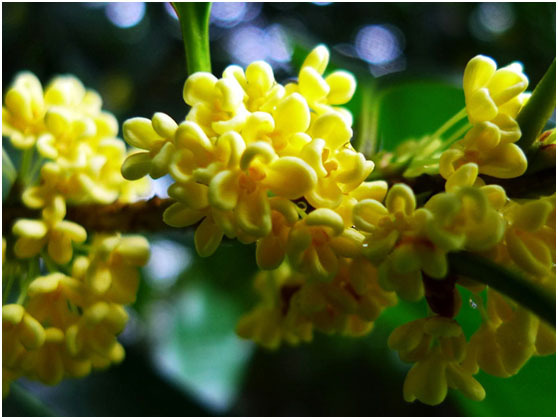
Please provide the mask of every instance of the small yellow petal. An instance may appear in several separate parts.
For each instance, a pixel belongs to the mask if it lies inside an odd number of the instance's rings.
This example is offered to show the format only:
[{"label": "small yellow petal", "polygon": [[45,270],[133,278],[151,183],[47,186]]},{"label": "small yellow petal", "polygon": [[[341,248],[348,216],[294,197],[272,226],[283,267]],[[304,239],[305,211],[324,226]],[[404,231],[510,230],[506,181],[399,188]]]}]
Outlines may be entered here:
[{"label": "small yellow petal", "polygon": [[325,78],[326,83],[330,86],[330,91],[327,97],[329,103],[333,105],[340,105],[349,102],[353,96],[356,89],[356,81],[353,75],[346,71],[336,71]]},{"label": "small yellow petal", "polygon": [[211,217],[206,217],[196,230],[194,238],[196,250],[201,257],[207,257],[213,254],[217,249],[222,240],[223,234],[222,229],[215,224]]},{"label": "small yellow petal", "polygon": [[262,184],[270,190],[273,194],[289,199],[297,199],[304,195],[316,185],[317,181],[317,176],[313,169],[306,163],[302,160],[296,157],[284,157],[274,160],[269,166],[269,170]]}]

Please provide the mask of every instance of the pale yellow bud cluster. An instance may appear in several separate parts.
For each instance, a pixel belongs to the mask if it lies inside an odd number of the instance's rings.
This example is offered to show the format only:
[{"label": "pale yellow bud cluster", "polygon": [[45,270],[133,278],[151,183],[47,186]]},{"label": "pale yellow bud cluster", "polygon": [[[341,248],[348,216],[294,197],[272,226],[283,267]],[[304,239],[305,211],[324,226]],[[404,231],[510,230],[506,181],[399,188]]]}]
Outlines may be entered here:
[{"label": "pale yellow bud cluster", "polygon": [[[126,179],[170,175],[174,181],[167,191],[176,202],[164,212],[164,221],[175,228],[196,225],[195,246],[201,257],[215,253],[224,237],[256,244],[256,260],[260,270],[254,281],[261,302],[238,322],[237,334],[270,348],[312,340],[314,330],[358,337],[370,331],[380,313],[401,298],[415,300],[425,297],[435,315],[403,326],[393,333],[389,345],[399,351],[402,360],[414,363],[404,385],[405,400],[435,404],[442,403],[450,387],[477,401],[485,397],[483,388],[472,376],[481,368],[490,373],[504,369],[508,375],[516,372],[532,354],[549,353],[554,334],[531,314],[512,307],[517,314],[499,314],[496,320],[486,320],[469,343],[454,319],[462,305],[456,283],[477,292],[480,287],[450,274],[447,253],[463,251],[479,253],[526,272],[532,279],[552,288],[555,248],[550,241],[555,234],[553,197],[519,204],[509,200],[503,187],[485,184],[478,174],[507,178],[521,175],[527,167],[524,154],[515,144],[521,134],[515,119],[525,99],[527,80],[518,63],[499,70],[488,57],[476,56],[465,69],[464,86],[467,107],[444,125],[450,126],[467,114],[472,128],[438,159],[445,143],[436,135],[410,147],[419,160],[405,172],[432,173],[438,169],[446,180],[445,191],[431,196],[420,206],[412,189],[402,182],[389,187],[386,181],[366,181],[375,165],[351,147],[352,115],[341,106],[350,100],[357,88],[353,76],[342,70],[325,75],[330,56],[327,48],[318,45],[305,60],[295,82],[283,86],[276,82],[271,67],[263,62],[252,63],[244,70],[236,65],[227,68],[220,79],[208,73],[195,73],[186,80],[182,97],[191,108],[184,121],[178,124],[165,114],[157,113],[151,119],[133,118],[124,123],[124,139],[140,150],[129,156],[121,169]],[[501,348],[503,367],[495,370],[488,367],[485,344],[504,346],[515,338],[526,344]],[[488,310],[501,296],[489,289]],[[481,339],[490,331],[490,340]]]},{"label": "pale yellow bud cluster", "polygon": [[[485,185],[477,176],[477,165],[468,163],[459,168],[446,182],[446,192],[433,195],[422,208],[415,210],[410,189],[401,185],[394,185],[387,194],[385,207],[378,202],[362,201],[355,206],[355,223],[370,234],[364,241],[370,246],[364,253],[379,265],[380,284],[386,289],[396,291],[401,298],[418,299],[424,295],[426,286],[430,286],[430,298],[443,298],[445,302],[441,307],[429,300],[432,309],[449,318],[458,314],[460,303],[456,303],[455,278],[448,274],[446,253],[462,250],[479,253],[503,265],[522,272],[524,277],[547,289],[550,294],[555,294],[555,207],[555,196],[517,202],[508,199],[503,188],[496,185]],[[393,349],[410,351],[411,356],[400,353],[401,359],[414,364],[407,377],[404,388],[404,396],[409,402],[417,399],[427,404],[437,404],[444,400],[448,388],[458,389],[468,397],[476,400],[484,398],[484,391],[478,382],[470,376],[481,369],[490,374],[502,377],[514,376],[532,356],[555,353],[555,329],[532,313],[507,299],[489,287],[485,305],[479,297],[478,308],[483,315],[483,322],[468,343],[460,332],[459,355],[450,360],[444,352],[444,342],[424,344],[424,337],[419,339],[425,319],[410,323],[395,331],[390,339],[390,345]],[[469,288],[476,294],[485,288],[458,277],[458,284]],[[394,195],[407,197],[396,208],[389,194],[398,188]]]},{"label": "pale yellow bud cluster", "polygon": [[382,289],[379,285],[376,268],[363,257],[354,259],[344,258],[340,260],[337,275],[330,281],[309,281],[307,275],[299,273],[292,269],[288,263],[283,263],[277,270],[260,272],[255,279],[255,285],[262,301],[250,312],[242,317],[237,326],[237,333],[242,337],[253,340],[269,348],[277,348],[283,341],[292,344],[311,341],[314,329],[327,334],[336,333],[349,336],[362,336],[372,329],[374,322],[385,308],[395,305],[397,300],[394,293]]},{"label": "pale yellow bud cluster", "polygon": [[[20,74],[6,94],[3,109],[2,135],[9,137],[13,147],[24,150],[31,150],[35,145],[40,157],[48,161],[48,165],[43,166],[40,185],[32,187],[26,193],[26,204],[33,208],[41,208],[50,204],[48,198],[57,193],[74,202],[95,202],[107,204],[116,200],[123,192],[131,187],[120,174],[120,168],[126,156],[125,144],[117,138],[118,124],[114,116],[108,112],[102,110],[102,100],[96,91],[86,89],[78,79],[72,76],[60,76],[53,79],[44,91],[40,82],[32,73],[25,72]],[[149,186],[143,181],[132,186],[137,192],[131,196],[145,193]]]},{"label": "pale yellow bud cluster", "polygon": [[474,163],[478,166],[479,173],[499,178],[513,178],[522,175],[527,168],[527,160],[523,152],[515,143],[522,136],[516,118],[521,108],[528,99],[529,95],[524,93],[528,85],[528,80],[520,63],[514,63],[499,69],[494,61],[489,57],[478,55],[469,61],[466,67],[463,80],[467,114],[472,127],[461,140],[457,141],[451,148],[443,153],[440,160],[440,174],[447,179],[463,164]]},{"label": "pale yellow bud cluster", "polygon": [[[130,202],[149,190],[148,179],[133,183],[125,180],[119,171],[127,153],[125,143],[117,138],[118,124],[113,115],[101,109],[101,98],[95,91],[85,89],[79,80],[71,76],[56,77],[43,91],[40,81],[30,73],[21,73],[6,94],[3,110],[3,135],[8,137],[14,147],[24,150],[28,162],[32,162],[35,150],[40,156],[34,163],[41,173],[36,185],[28,174],[32,167],[21,165],[17,187],[23,186],[22,201],[27,208],[41,210],[41,219],[18,219],[12,226],[13,237],[3,241],[3,262],[6,257],[6,248],[11,239],[9,255],[23,261],[7,260],[3,274],[4,296],[2,309],[3,351],[3,395],[8,394],[10,382],[22,376],[52,385],[67,377],[82,377],[94,369],[103,368],[124,358],[124,349],[115,337],[123,330],[128,318],[124,305],[134,302],[139,282],[139,267],[145,265],[149,257],[149,244],[142,236],[95,235],[87,245],[88,234],[84,227],[66,219],[67,205],[90,203],[109,204],[117,201]],[[20,291],[14,300],[14,283]]]},{"label": "pale yellow bud cluster", "polygon": [[477,401],[485,398],[485,392],[483,388],[461,364],[466,357],[466,339],[460,326],[454,319],[437,316],[416,320],[399,327],[390,335],[388,343],[391,349],[398,351],[401,360],[414,363],[406,378],[403,389],[405,400],[411,402],[417,399],[427,404],[434,405],[441,403],[446,397],[448,388],[458,389],[467,397]]},{"label": "pale yellow bud cluster", "polygon": [[134,301],[139,281],[138,267],[144,265],[149,257],[149,246],[145,238],[138,236],[122,237],[118,235],[96,237],[89,253],[75,257],[69,275],[55,271],[45,275],[32,278],[27,287],[22,301],[15,304],[3,305],[3,364],[5,391],[9,390],[9,381],[24,376],[52,385],[67,377],[81,377],[88,374],[93,369],[104,368],[123,359],[125,351],[115,337],[124,329],[128,316],[123,306]]},{"label": "pale yellow bud cluster", "polygon": [[156,113],[151,120],[144,118],[132,118],[124,123],[124,138],[129,144],[142,150],[129,156],[121,169],[127,179],[138,179],[148,174],[156,178],[168,173],[174,180],[168,191],[170,197],[178,201],[165,210],[164,219],[170,226],[185,227],[201,222],[195,232],[195,244],[199,255],[208,256],[215,252],[223,237],[236,238],[244,243],[257,243],[257,259],[261,269],[277,268],[287,255],[298,271],[329,280],[336,275],[339,258],[356,256],[363,237],[350,226],[350,195],[360,187],[373,169],[373,163],[351,147],[352,119],[349,112],[337,106],[347,103],[354,94],[356,83],[350,72],[338,71],[323,77],[329,60],[329,51],[322,45],[310,52],[301,69],[298,82],[283,86],[276,81],[271,67],[266,62],[254,62],[244,70],[237,66],[227,67],[220,79],[208,73],[196,73],[187,78],[182,97],[191,108],[184,121],[178,124],[165,114]]}]

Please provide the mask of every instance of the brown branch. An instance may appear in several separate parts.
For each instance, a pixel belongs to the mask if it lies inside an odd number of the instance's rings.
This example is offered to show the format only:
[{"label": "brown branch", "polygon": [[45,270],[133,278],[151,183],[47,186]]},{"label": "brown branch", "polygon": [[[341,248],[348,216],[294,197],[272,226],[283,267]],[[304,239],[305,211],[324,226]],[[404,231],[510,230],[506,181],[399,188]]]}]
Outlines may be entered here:
[{"label": "brown branch", "polygon": [[[170,199],[162,199],[158,197],[154,197],[148,200],[125,204],[118,202],[109,205],[91,204],[72,206],[68,205],[66,219],[81,224],[87,231],[112,232],[116,231],[124,232],[159,231],[173,228],[163,223],[162,214],[174,201]],[[21,206],[10,205],[3,206],[2,221],[4,234],[9,234],[13,224],[18,218],[40,218],[40,210],[34,210]]]}]

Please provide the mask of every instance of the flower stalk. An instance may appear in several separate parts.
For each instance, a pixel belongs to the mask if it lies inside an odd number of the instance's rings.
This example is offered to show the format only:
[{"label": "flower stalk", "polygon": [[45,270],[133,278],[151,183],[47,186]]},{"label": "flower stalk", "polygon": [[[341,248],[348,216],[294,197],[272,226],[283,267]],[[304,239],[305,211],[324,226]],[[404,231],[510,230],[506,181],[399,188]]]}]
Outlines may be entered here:
[{"label": "flower stalk", "polygon": [[467,252],[448,253],[448,261],[452,272],[456,274],[464,276],[487,285],[512,299],[524,307],[530,310],[555,327],[556,325],[556,300],[550,295],[534,284],[528,281],[523,277],[478,255]]},{"label": "flower stalk", "polygon": [[188,75],[201,71],[206,72],[211,72],[211,67],[209,41],[209,21],[211,6],[210,2],[189,3],[175,2],[172,4],[179,18],[185,48],[187,69]]}]

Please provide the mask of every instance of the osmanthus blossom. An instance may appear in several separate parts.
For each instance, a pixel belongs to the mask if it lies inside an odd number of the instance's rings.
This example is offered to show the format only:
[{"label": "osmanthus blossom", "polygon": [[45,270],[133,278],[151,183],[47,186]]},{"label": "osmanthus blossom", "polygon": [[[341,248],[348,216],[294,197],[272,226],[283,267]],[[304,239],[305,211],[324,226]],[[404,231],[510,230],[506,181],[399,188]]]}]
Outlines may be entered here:
[{"label": "osmanthus blossom", "polygon": [[[464,250],[495,257],[509,251],[508,259],[523,258],[516,266],[533,270],[537,263],[547,266],[552,247],[538,226],[528,226],[528,232],[517,233],[520,223],[514,221],[514,204],[499,185],[486,185],[479,173],[506,179],[519,176],[527,169],[524,153],[514,144],[521,134],[515,118],[527,98],[527,79],[517,63],[499,70],[491,59],[481,56],[472,59],[465,70],[464,81],[467,114],[472,128],[440,156],[439,171],[446,180],[445,190],[430,197],[420,207],[412,189],[406,185],[367,180],[375,164],[352,147],[352,115],[341,106],[351,99],[357,86],[353,76],[344,70],[326,74],[330,51],[320,45],[307,56],[295,82],[282,86],[276,81],[270,66],[260,61],[251,64],[244,70],[238,66],[228,66],[220,79],[208,73],[194,73],[184,85],[184,101],[192,107],[172,138],[166,138],[176,152],[159,173],[170,173],[175,182],[169,187],[169,196],[177,201],[166,210],[163,219],[176,228],[197,225],[194,244],[200,256],[210,256],[225,237],[256,245],[256,260],[262,272],[255,279],[262,302],[239,322],[238,334],[274,349],[284,341],[294,345],[311,339],[313,330],[357,336],[368,332],[382,309],[394,303],[395,296],[416,301],[425,296],[425,288],[448,283],[448,253]],[[463,367],[466,341],[455,320],[443,317],[457,314],[445,312],[427,323],[440,325],[438,332],[422,331],[425,341],[458,346],[459,354],[446,353],[437,347],[424,353],[412,370],[405,385],[405,398],[431,404],[441,403],[449,388],[456,388],[475,400],[484,398],[484,390],[471,375],[477,372]],[[375,286],[359,288],[363,270]],[[534,204],[529,213],[548,212],[545,204]],[[446,296],[452,308],[458,295],[453,288]],[[553,337],[541,327],[541,343]],[[472,287],[463,279],[457,278],[457,284]],[[408,327],[421,331],[420,321]],[[548,277],[548,269],[536,271]]]},{"label": "osmanthus blossom", "polygon": [[[418,152],[438,156],[427,173],[439,172],[445,180],[444,189],[419,197],[408,184],[369,179],[375,163],[352,146],[353,117],[343,106],[351,100],[357,88],[354,76],[343,70],[328,72],[329,50],[321,44],[307,55],[295,81],[283,86],[277,81],[270,65],[260,60],[242,68],[232,64],[218,77],[205,71],[191,74],[181,94],[189,109],[183,121],[175,121],[163,112],[124,121],[123,137],[133,150],[126,150],[117,133],[114,117],[103,110],[100,97],[71,76],[56,78],[44,92],[39,81],[28,72],[19,76],[5,97],[3,132],[18,149],[36,148],[45,160],[37,183],[26,185],[22,198],[26,207],[43,210],[41,220],[21,219],[14,224],[15,244],[3,242],[3,249],[13,246],[15,256],[38,264],[40,256],[50,272],[32,274],[17,303],[3,305],[3,332],[11,338],[3,347],[3,381],[6,387],[21,375],[52,384],[66,377],[79,377],[122,360],[125,351],[116,338],[128,321],[124,305],[134,302],[139,282],[138,269],[149,259],[149,243],[142,236],[88,234],[82,226],[65,220],[66,204],[128,202],[141,194],[150,178],[170,175],[169,197],[173,203],[164,210],[163,221],[176,228],[195,227],[194,244],[200,257],[212,256],[225,238],[253,245],[259,270],[253,282],[261,301],[238,321],[237,334],[269,348],[311,341],[314,331],[359,337],[371,331],[378,316],[400,298],[415,301],[426,298],[430,308],[429,316],[397,327],[387,342],[405,362],[413,363],[403,386],[404,399],[434,405],[442,402],[451,388],[476,401],[486,397],[482,385],[472,376],[481,370],[504,378],[516,374],[531,357],[555,352],[555,332],[549,325],[492,289],[451,274],[447,254],[462,251],[476,253],[524,274],[526,280],[555,291],[555,196],[516,201],[509,198],[504,187],[488,184],[483,175],[505,179],[519,177],[527,170],[527,159],[516,143],[522,134],[515,118],[528,99],[527,79],[518,63],[498,69],[493,59],[477,55],[466,66],[463,80],[466,108],[457,116],[468,117],[467,131],[443,152],[441,138],[421,142]],[[487,288],[486,302],[478,302],[484,321],[469,340],[455,318],[461,306],[457,285],[477,294]]]},{"label": "osmanthus blossom", "polygon": [[528,80],[520,63],[514,63],[499,69],[494,61],[489,57],[478,55],[469,61],[464,72],[463,83],[467,114],[472,127],[463,138],[442,154],[440,161],[440,174],[446,179],[462,165],[468,163],[475,163],[478,167],[479,173],[499,178],[514,178],[522,175],[527,170],[527,160],[522,150],[515,144],[521,136],[521,131],[515,119],[521,108],[528,99],[529,95],[524,93],[528,85]]},{"label": "osmanthus blossom", "polygon": [[[40,219],[20,218],[12,226],[13,239],[3,238],[3,264],[10,266],[12,257],[22,260],[27,271],[8,269],[6,294],[2,309],[3,319],[3,397],[8,394],[11,382],[23,376],[52,386],[66,377],[84,377],[93,369],[104,368],[123,359],[125,351],[116,339],[128,319],[122,304],[134,302],[139,281],[138,267],[145,265],[149,257],[149,243],[141,236],[104,235],[100,237],[88,233],[82,225],[66,219],[67,206],[78,204],[97,204],[128,203],[145,194],[149,187],[148,179],[132,182],[126,181],[120,172],[127,153],[125,143],[117,138],[118,124],[115,117],[102,109],[102,100],[96,92],[86,89],[78,79],[72,76],[58,76],[43,90],[41,83],[32,73],[25,72],[18,75],[7,93],[3,110],[3,135],[8,136],[13,145],[31,156],[36,151],[41,160],[35,162],[39,175],[36,180],[22,172],[22,202],[28,208],[40,211]],[[14,303],[9,302],[12,297],[9,287],[19,281],[19,295]],[[92,245],[85,242],[90,238]]]}]

